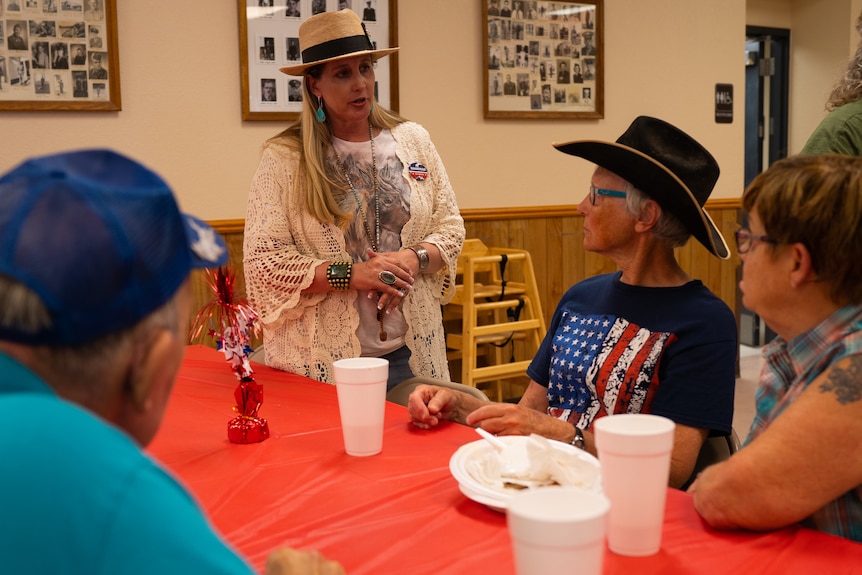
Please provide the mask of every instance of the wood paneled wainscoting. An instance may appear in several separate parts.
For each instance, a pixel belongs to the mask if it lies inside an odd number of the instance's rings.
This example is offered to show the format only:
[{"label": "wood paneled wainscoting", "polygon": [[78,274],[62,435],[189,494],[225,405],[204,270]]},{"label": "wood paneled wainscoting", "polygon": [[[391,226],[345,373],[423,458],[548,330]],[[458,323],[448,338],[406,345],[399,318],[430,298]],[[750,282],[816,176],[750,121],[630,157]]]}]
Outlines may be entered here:
[{"label": "wood paneled wainscoting", "polygon": [[[536,207],[462,210],[468,237],[481,239],[488,246],[517,248],[528,250],[532,257],[544,315],[549,323],[560,297],[574,283],[590,276],[615,271],[616,267],[610,259],[583,250],[583,218],[575,205]],[[733,255],[727,260],[719,260],[693,239],[675,252],[682,266],[691,276],[699,279],[731,308],[739,319],[740,305],[737,286],[738,258],[732,236],[738,225],[739,199],[722,199],[707,202],[707,211],[728,242]],[[245,288],[242,260],[243,220],[221,220],[209,222],[225,237],[230,253],[230,264],[235,271],[237,292],[244,295]],[[194,314],[214,297],[202,272],[196,270],[192,278]],[[194,342],[214,345],[212,338],[202,334]],[[459,369],[453,369],[453,376],[458,373]]]},{"label": "wood paneled wainscoting", "polygon": [[[588,277],[617,270],[615,264],[608,258],[583,250],[583,217],[574,205],[540,207],[493,209],[462,209],[468,238],[479,238],[488,246],[508,247],[527,250],[531,253],[544,314],[548,323],[562,295],[573,284]],[[699,279],[734,311],[738,311],[737,280],[738,259],[732,237],[738,226],[737,219],[741,201],[734,199],[707,202],[707,211],[727,241],[732,253],[729,260],[719,260],[693,239],[685,246],[676,250],[676,256],[683,269],[693,277]]]}]

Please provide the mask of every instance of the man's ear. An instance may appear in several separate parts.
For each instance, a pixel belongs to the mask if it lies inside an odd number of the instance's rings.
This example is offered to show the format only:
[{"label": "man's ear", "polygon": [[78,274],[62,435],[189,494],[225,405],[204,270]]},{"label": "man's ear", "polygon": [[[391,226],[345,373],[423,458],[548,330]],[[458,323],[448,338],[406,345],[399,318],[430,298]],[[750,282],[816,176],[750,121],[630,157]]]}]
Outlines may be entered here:
[{"label": "man's ear", "polygon": [[138,344],[139,348],[135,352],[133,361],[128,373],[127,386],[134,410],[139,413],[147,413],[153,406],[153,401],[158,399],[159,394],[163,393],[163,386],[171,387],[176,374],[176,336],[168,329],[159,329],[152,336],[146,344]]}]

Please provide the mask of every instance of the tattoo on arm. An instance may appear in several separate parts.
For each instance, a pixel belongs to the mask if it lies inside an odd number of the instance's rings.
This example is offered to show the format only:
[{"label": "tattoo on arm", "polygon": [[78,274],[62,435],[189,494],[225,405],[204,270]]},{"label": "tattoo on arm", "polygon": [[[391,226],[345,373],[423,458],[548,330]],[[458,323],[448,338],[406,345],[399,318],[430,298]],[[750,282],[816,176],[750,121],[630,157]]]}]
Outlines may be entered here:
[{"label": "tattoo on arm", "polygon": [[835,393],[837,401],[841,404],[847,404],[859,401],[862,397],[862,356],[858,355],[850,356],[850,364],[845,368],[833,368],[829,374],[828,380],[820,385],[820,390],[825,393],[831,391]]}]

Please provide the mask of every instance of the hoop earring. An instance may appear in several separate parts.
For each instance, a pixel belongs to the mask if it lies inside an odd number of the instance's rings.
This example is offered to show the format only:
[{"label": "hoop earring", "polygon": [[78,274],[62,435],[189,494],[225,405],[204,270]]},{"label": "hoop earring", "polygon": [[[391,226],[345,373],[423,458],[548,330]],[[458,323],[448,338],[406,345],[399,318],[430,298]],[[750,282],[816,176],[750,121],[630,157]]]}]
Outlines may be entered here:
[{"label": "hoop earring", "polygon": [[326,115],[323,108],[324,104],[324,100],[321,96],[319,99],[319,105],[315,113],[316,121],[323,124],[326,120]]}]

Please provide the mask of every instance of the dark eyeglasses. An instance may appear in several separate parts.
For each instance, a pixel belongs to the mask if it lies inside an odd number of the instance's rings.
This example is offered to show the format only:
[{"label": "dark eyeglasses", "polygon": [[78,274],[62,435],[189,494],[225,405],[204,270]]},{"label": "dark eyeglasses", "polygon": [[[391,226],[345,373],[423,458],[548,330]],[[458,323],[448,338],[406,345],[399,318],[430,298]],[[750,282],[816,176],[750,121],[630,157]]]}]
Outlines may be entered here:
[{"label": "dark eyeglasses", "polygon": [[622,198],[626,198],[628,192],[622,191],[613,190],[598,188],[592,184],[590,187],[590,196],[589,196],[591,205],[596,205],[596,196],[598,195]]},{"label": "dark eyeglasses", "polygon": [[734,233],[738,253],[743,254],[749,252],[756,241],[773,244],[779,244],[778,240],[768,235],[753,235],[749,228],[740,228]]}]

